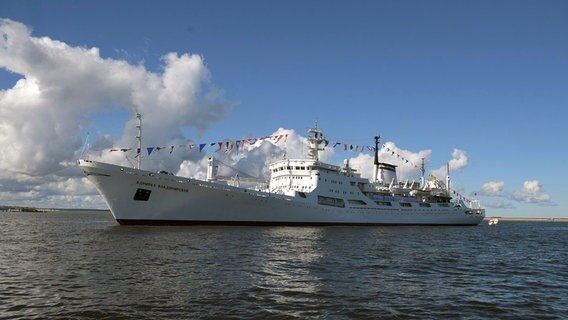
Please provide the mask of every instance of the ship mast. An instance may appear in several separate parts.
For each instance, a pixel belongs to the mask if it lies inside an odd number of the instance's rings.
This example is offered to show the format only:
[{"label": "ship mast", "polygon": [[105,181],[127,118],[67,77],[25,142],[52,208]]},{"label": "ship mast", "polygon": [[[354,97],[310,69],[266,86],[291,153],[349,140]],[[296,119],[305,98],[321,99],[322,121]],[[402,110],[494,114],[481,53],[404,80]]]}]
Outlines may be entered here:
[{"label": "ship mast", "polygon": [[137,126],[138,130],[138,134],[136,138],[137,138],[138,142],[137,155],[137,169],[139,169],[141,168],[141,164],[142,152],[141,154],[142,146],[142,125],[141,114],[137,112],[136,116],[138,120],[138,124]]},{"label": "ship mast", "polygon": [[425,169],[424,158],[422,158],[421,169],[421,188],[424,188],[425,186]]},{"label": "ship mast", "polygon": [[375,143],[375,147],[374,152],[375,150],[374,159],[374,165],[373,178],[373,182],[376,182],[378,178],[379,162],[378,156],[379,150],[378,145],[379,147],[380,136],[376,136],[374,137]]},{"label": "ship mast", "polygon": [[316,124],[315,128],[308,129],[308,133],[314,135],[308,138],[309,146],[308,156],[314,160],[317,161],[319,160],[319,151],[323,151],[325,146],[320,146],[321,143],[325,141],[322,131],[318,128],[317,121]]},{"label": "ship mast", "polygon": [[446,187],[448,195],[452,194],[450,192],[450,166],[448,161],[447,166],[447,170],[446,183]]}]

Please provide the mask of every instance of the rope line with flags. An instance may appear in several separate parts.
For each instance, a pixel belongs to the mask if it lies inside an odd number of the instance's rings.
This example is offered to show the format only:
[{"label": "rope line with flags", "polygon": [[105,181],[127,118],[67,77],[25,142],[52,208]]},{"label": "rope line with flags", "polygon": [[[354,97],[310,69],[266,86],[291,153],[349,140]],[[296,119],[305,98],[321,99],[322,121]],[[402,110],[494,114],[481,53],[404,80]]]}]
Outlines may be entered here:
[{"label": "rope line with flags", "polygon": [[[194,150],[201,152],[205,152],[214,148],[214,152],[229,154],[234,152],[238,153],[244,151],[248,145],[252,145],[260,141],[270,141],[275,144],[286,143],[288,138],[288,134],[237,139],[228,139],[223,141],[195,143],[191,142],[183,145],[157,146],[150,146],[145,148],[148,156],[164,150],[169,150],[170,155],[176,150],[181,150],[185,149]],[[363,153],[374,152],[374,146],[339,142],[337,141],[322,140],[321,142],[327,147],[348,152]],[[380,149],[406,164],[410,165],[414,168],[419,168],[416,164],[402,155],[395,149],[383,144]],[[136,148],[110,148],[108,152],[128,152]]]}]

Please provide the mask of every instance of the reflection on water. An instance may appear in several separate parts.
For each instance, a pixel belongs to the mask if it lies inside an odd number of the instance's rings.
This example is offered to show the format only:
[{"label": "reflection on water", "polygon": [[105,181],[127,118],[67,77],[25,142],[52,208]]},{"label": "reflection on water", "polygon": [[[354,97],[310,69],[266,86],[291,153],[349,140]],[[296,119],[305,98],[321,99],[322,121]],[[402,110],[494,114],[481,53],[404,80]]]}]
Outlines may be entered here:
[{"label": "reflection on water", "polygon": [[498,227],[342,227],[172,227],[118,226],[109,214],[91,213],[0,213],[0,314],[7,319],[52,318],[134,319],[149,318],[215,318],[233,316],[247,318],[416,318],[477,318],[481,317],[516,318],[559,318],[568,313],[566,298],[568,270],[568,251],[567,227],[561,223],[500,223]]}]

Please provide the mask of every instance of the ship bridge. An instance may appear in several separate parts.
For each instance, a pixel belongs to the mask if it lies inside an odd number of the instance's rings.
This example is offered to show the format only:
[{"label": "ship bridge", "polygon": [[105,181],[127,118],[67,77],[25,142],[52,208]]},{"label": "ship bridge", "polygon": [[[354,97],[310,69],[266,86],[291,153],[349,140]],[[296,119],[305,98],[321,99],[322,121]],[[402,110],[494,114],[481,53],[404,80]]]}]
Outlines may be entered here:
[{"label": "ship bridge", "polygon": [[319,151],[322,151],[328,143],[323,134],[317,127],[313,128],[308,131],[311,135],[308,139],[309,147],[307,158],[299,159],[285,159],[274,162],[269,167],[271,176],[269,186],[270,192],[274,193],[303,198],[310,198],[309,192],[317,191],[318,195],[323,194],[327,195],[332,194],[350,195],[359,194],[364,181],[356,171],[346,162],[344,168],[319,161]]},{"label": "ship bridge", "polygon": [[344,168],[315,160],[307,159],[287,159],[274,162],[270,166],[271,177],[269,187],[272,193],[303,197],[317,189],[318,193],[359,194],[360,189],[366,180],[361,178],[359,174],[347,164]]},{"label": "ship bridge", "polygon": [[296,192],[308,193],[314,190],[317,186],[317,177],[320,171],[334,172],[338,173],[340,169],[336,166],[322,163],[318,161],[307,159],[287,159],[272,163],[269,167],[271,175],[270,184],[270,192],[291,195],[296,195]]}]

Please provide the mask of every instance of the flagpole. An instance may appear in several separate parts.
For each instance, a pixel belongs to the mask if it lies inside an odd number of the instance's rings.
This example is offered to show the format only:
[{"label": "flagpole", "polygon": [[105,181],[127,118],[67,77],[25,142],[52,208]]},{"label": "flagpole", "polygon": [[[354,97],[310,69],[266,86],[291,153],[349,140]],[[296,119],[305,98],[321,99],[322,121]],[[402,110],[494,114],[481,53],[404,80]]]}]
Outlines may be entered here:
[{"label": "flagpole", "polygon": [[420,159],[422,160],[421,165],[421,188],[424,188],[425,184],[425,171],[424,158]]},{"label": "flagpole", "polygon": [[374,151],[374,157],[373,176],[373,183],[376,183],[378,179],[379,161],[378,155],[379,151],[379,148],[378,148],[380,141],[380,136],[375,136],[374,139],[375,146]]},{"label": "flagpole", "polygon": [[447,192],[449,196],[450,194],[450,166],[448,161],[447,166],[447,173],[446,182]]},{"label": "flagpole", "polygon": [[138,141],[138,147],[137,151],[138,155],[137,164],[137,169],[140,169],[141,167],[142,151],[142,125],[141,114],[137,112],[136,117],[137,115],[138,123],[138,127],[137,125],[138,131],[137,139]]}]

